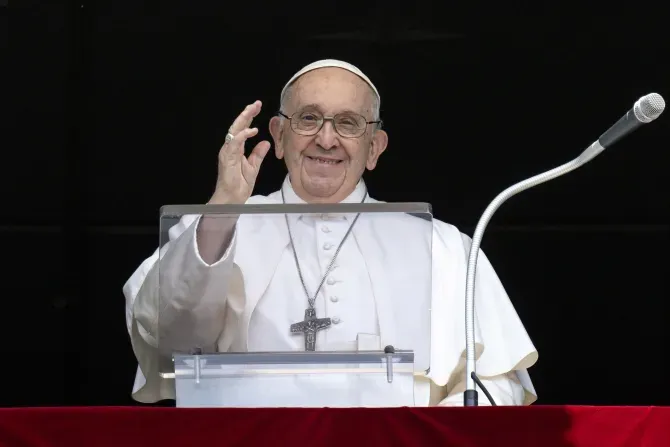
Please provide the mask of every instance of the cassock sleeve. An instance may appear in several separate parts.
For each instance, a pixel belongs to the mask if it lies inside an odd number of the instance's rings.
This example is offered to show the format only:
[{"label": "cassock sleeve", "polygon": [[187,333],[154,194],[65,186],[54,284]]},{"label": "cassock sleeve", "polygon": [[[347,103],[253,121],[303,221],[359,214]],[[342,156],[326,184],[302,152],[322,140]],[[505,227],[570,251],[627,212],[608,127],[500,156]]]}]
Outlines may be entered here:
[{"label": "cassock sleeve", "polygon": [[159,357],[161,352],[188,351],[194,347],[200,347],[205,351],[214,352],[225,321],[227,283],[234,265],[233,260],[237,236],[236,230],[229,246],[220,260],[210,265],[205,263],[198,252],[196,230],[200,220],[197,216],[185,216],[169,230],[169,242],[146,259],[132,275],[123,287],[126,303],[126,319],[133,349],[139,364],[132,397],[139,402],[155,402],[159,400],[175,398],[173,381],[161,378],[159,374]]},{"label": "cassock sleeve", "polygon": [[[538,398],[527,371],[537,360],[538,354],[493,267],[484,253],[480,251],[478,258],[475,286],[475,349],[477,374],[498,405],[529,405]],[[433,319],[431,329],[431,381],[445,389],[439,405],[463,405],[463,393],[465,389],[465,288],[468,258],[472,240],[452,226],[441,222],[435,222],[434,245],[434,284]],[[488,405],[488,400],[482,391],[478,388],[478,400],[480,405]]]}]

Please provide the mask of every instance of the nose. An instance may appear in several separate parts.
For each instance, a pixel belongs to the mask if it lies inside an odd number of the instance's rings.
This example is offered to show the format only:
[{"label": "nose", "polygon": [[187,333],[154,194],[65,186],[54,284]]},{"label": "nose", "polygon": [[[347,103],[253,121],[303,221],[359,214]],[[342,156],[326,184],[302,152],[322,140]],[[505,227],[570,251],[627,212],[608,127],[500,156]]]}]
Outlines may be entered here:
[{"label": "nose", "polygon": [[330,150],[336,147],[338,143],[338,135],[333,125],[332,121],[325,121],[322,127],[317,134],[316,139],[316,143],[323,148],[327,150]]}]

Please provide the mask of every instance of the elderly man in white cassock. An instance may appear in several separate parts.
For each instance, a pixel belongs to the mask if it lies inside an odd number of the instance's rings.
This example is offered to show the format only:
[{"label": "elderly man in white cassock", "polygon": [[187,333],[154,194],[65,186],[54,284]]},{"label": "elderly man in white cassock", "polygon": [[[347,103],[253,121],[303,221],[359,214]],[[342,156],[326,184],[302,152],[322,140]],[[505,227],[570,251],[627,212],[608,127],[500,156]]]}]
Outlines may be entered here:
[{"label": "elderly man in white cassock", "polygon": [[[393,284],[404,276],[393,268],[412,268],[412,259],[386,259],[388,252],[364,250],[359,238],[348,238],[357,219],[318,222],[314,219],[277,221],[289,228],[250,229],[242,220],[187,216],[171,229],[169,247],[160,262],[162,286],[160,304],[160,325],[169,324],[169,332],[184,337],[182,349],[198,346],[217,352],[306,350],[304,338],[291,333],[290,326],[302,319],[309,301],[318,317],[331,317],[332,327],[320,331],[316,350],[338,350],[347,345],[354,351],[363,334],[378,349],[383,349],[384,331],[400,329],[392,326],[413,323],[397,316],[412,313],[397,306],[413,305],[405,296],[383,297],[379,294],[407,294],[407,284]],[[380,95],[370,79],[351,63],[325,59],[304,67],[289,80],[281,94],[280,112],[269,121],[276,157],[284,159],[288,173],[279,190],[267,196],[252,195],[261,164],[272,144],[263,140],[245,157],[245,142],[259,131],[250,125],[261,109],[261,101],[248,105],[233,122],[218,157],[218,177],[209,204],[229,204],[378,202],[369,196],[362,174],[375,168],[387,146],[389,136],[380,126]],[[418,406],[462,406],[465,387],[465,352],[464,303],[467,260],[471,239],[451,225],[433,219],[432,240],[432,279],[428,278],[431,303],[430,374],[415,377],[415,400]],[[484,254],[479,255],[475,295],[477,374],[498,405],[529,405],[537,398],[527,371],[538,355],[494,270]],[[158,250],[141,264],[124,286],[128,330],[139,365],[133,390],[133,399],[146,403],[175,398],[175,381],[161,377],[157,361],[159,314]],[[325,263],[316,258],[318,234],[327,231],[337,257]],[[399,222],[371,230],[370,239],[386,234],[392,242],[406,237],[406,228]],[[345,285],[336,294],[326,293],[333,264],[337,266],[337,279]],[[294,250],[294,241],[313,243],[312,249]],[[480,397],[479,405],[488,405],[488,400]],[[384,267],[370,272],[372,265]],[[388,314],[397,315],[389,322]]]}]

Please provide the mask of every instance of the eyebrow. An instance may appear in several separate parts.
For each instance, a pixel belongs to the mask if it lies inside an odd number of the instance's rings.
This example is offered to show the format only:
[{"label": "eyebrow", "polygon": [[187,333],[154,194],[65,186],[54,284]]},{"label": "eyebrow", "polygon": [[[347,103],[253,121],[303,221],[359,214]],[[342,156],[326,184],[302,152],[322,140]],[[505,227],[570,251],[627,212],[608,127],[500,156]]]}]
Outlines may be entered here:
[{"label": "eyebrow", "polygon": [[[317,110],[322,113],[324,113],[323,112],[320,106],[316,104],[309,104],[304,106],[297,109],[299,111],[303,111],[309,109],[313,109]],[[349,113],[361,115],[365,114],[362,112],[349,109],[345,109],[336,113],[336,114]]]}]

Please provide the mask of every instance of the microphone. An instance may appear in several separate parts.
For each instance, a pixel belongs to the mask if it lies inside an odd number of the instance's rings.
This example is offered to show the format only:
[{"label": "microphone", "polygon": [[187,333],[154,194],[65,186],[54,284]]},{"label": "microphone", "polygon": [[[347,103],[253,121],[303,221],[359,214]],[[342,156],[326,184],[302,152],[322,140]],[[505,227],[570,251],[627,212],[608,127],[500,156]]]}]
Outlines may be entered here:
[{"label": "microphone", "polygon": [[635,130],[643,124],[648,123],[657,118],[664,109],[665,105],[663,98],[657,94],[653,93],[643,97],[636,101],[634,105],[624,116],[599,137],[598,142],[603,148],[607,148],[627,135]]},{"label": "microphone", "polygon": [[468,261],[466,284],[465,322],[466,328],[466,390],[464,394],[464,406],[478,406],[478,398],[475,382],[478,382],[488,397],[486,390],[476,378],[475,351],[474,303],[475,280],[477,260],[484,231],[488,223],[497,209],[508,199],[519,193],[568,173],[582,166],[597,156],[604,150],[641,126],[654,120],[662,113],[665,107],[665,100],[658,94],[652,93],[640,98],[628,112],[605,132],[576,158],[571,161],[546,172],[537,175],[513,185],[502,192],[490,203],[479,220],[474,233]]}]

